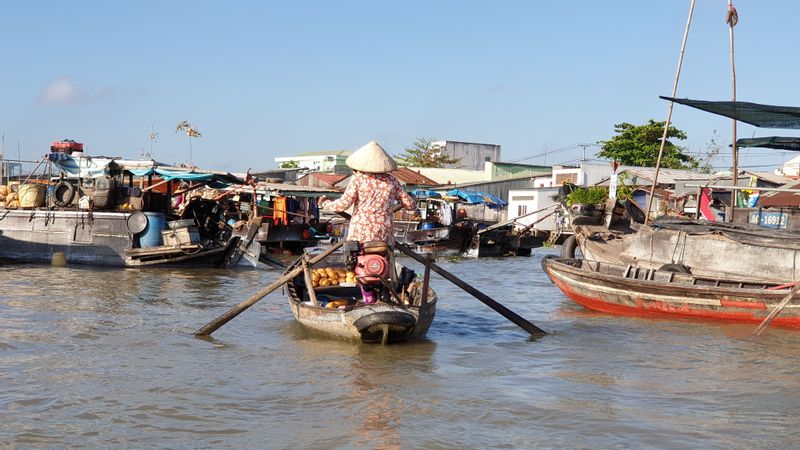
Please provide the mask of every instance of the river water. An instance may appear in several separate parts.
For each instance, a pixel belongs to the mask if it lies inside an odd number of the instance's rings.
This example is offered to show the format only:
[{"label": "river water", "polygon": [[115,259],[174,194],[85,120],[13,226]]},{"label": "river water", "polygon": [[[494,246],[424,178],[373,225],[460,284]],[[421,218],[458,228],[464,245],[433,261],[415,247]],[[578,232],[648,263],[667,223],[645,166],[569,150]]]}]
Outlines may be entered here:
[{"label": "river water", "polygon": [[551,334],[534,341],[513,324],[436,275],[431,282],[441,298],[436,318],[426,340],[394,346],[360,345],[309,337],[294,321],[281,291],[271,294],[205,340],[193,337],[192,332],[281,275],[273,270],[122,270],[11,265],[0,268],[0,448],[663,448],[795,448],[800,421],[800,379],[797,375],[800,332],[772,328],[756,340],[748,338],[752,325],[628,318],[589,312],[572,303],[551,284],[539,267],[542,255],[555,251],[540,249],[530,258],[441,261],[441,265]]}]

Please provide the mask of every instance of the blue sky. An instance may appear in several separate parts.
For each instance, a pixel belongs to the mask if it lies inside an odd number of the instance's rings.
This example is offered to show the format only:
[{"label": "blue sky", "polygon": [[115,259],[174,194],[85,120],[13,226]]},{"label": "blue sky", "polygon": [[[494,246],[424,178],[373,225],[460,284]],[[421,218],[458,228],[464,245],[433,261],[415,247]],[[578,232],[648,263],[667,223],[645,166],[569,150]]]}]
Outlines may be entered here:
[{"label": "blue sky", "polygon": [[[71,138],[85,143],[89,154],[134,157],[149,146],[148,135],[153,128],[160,136],[153,146],[154,158],[168,163],[189,161],[187,136],[175,133],[176,123],[187,119],[204,134],[192,143],[194,163],[203,167],[237,171],[275,167],[274,158],[307,151],[356,148],[374,138],[395,154],[419,137],[502,144],[503,160],[545,164],[576,162],[582,155],[581,148],[530,158],[568,146],[610,139],[615,123],[666,119],[667,103],[657,97],[671,92],[690,1],[611,0],[607,1],[438,1],[368,2],[342,0],[281,2],[156,1],[6,2],[1,16],[0,123],[8,156],[35,159],[48,151],[50,141]],[[800,2],[784,0],[735,0],[740,19],[735,31],[738,100],[800,106],[797,87]],[[727,1],[697,0],[677,96],[723,101],[731,98],[728,25],[724,23]],[[730,120],[676,105],[672,122],[690,136],[683,144],[691,152],[704,151],[715,129],[722,144],[730,144]],[[774,166],[793,156],[766,150],[744,151],[742,166]],[[792,130],[767,130],[739,124],[739,136],[792,135]],[[730,163],[727,150],[713,164],[723,167]],[[599,149],[589,147],[590,158]]]}]

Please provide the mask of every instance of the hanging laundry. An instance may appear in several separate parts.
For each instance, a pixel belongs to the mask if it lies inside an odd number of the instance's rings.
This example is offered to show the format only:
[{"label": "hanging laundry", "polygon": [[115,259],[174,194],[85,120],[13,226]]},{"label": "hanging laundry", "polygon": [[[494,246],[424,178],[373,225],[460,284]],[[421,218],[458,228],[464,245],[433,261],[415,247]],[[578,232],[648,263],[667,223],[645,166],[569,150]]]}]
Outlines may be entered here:
[{"label": "hanging laundry", "polygon": [[274,197],[273,208],[273,221],[275,225],[288,225],[287,202],[287,197]]},{"label": "hanging laundry", "polygon": [[452,223],[452,209],[450,205],[445,202],[440,203],[438,212],[440,219],[440,223],[445,226],[450,226]]}]

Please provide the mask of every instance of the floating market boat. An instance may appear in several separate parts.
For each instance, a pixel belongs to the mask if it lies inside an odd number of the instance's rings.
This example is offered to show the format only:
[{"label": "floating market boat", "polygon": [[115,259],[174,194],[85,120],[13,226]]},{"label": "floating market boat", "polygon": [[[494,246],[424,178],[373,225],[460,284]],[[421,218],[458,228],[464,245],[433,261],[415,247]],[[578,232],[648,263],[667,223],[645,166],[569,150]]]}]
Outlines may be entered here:
[{"label": "floating market boat", "polygon": [[429,254],[442,257],[457,256],[472,257],[529,256],[533,247],[541,246],[545,239],[532,233],[518,233],[511,221],[501,224],[491,220],[483,220],[480,216],[485,208],[497,209],[506,206],[505,202],[497,197],[489,194],[455,189],[448,191],[447,198],[434,191],[417,189],[411,192],[417,199],[417,206],[420,216],[413,218],[402,217],[408,213],[402,212],[395,218],[394,237],[396,241],[409,246],[418,253]]},{"label": "floating market boat", "polygon": [[[681,273],[678,266],[661,269],[645,269],[640,267],[579,259],[572,259],[549,257],[542,260],[542,267],[553,283],[575,302],[589,309],[602,312],[629,316],[650,317],[676,317],[761,323],[767,316],[790,292],[796,283],[784,283],[780,284],[751,279],[720,277],[713,278]],[[800,304],[790,304],[773,321],[773,325],[800,328]]]},{"label": "floating market boat", "polygon": [[[200,198],[188,199],[192,191],[204,186],[222,187],[235,183],[243,183],[242,179],[229,173],[168,166],[149,160],[128,160],[120,158],[92,157],[84,154],[82,144],[71,141],[54,142],[51,151],[42,161],[55,176],[31,174],[26,181],[12,188],[0,205],[0,259],[28,262],[49,262],[55,253],[63,253],[67,263],[106,266],[136,267],[158,265],[203,266],[226,266],[241,256],[240,246],[247,246],[241,237],[255,234],[248,231],[249,221],[241,221],[242,235],[234,236],[229,227],[220,223],[219,202]],[[181,202],[182,211],[175,207],[176,202]]]},{"label": "floating market boat", "polygon": [[[389,270],[389,248],[383,243],[365,243],[363,249],[353,249],[347,242],[344,254],[350,255],[349,264],[353,271],[348,271],[345,265],[332,256],[319,262],[316,268],[308,267],[287,284],[289,305],[296,320],[305,328],[314,333],[339,339],[358,341],[365,343],[398,343],[425,336],[435,316],[437,297],[434,291],[415,281],[413,272],[397,264],[394,271]],[[287,273],[307,263],[307,255],[298,259],[286,269]]]}]

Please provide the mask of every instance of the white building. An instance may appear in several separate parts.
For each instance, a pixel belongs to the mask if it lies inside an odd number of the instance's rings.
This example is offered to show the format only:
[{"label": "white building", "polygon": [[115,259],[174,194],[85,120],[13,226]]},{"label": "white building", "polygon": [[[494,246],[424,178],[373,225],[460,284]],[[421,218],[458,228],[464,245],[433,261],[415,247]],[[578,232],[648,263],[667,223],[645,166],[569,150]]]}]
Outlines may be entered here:
[{"label": "white building", "polygon": [[310,172],[316,172],[339,173],[345,174],[350,172],[345,163],[347,158],[353,152],[344,150],[320,151],[303,153],[293,156],[275,158],[275,162],[280,166],[285,163],[296,162],[300,168],[305,168]]},{"label": "white building", "polygon": [[786,162],[779,168],[775,170],[775,174],[795,179],[800,178],[800,155]]},{"label": "white building", "polygon": [[[553,214],[554,208],[545,209],[557,203],[552,197],[558,194],[559,187],[545,187],[541,188],[513,190],[509,190],[509,203],[507,209],[507,218],[511,219],[523,216],[530,213],[535,213],[528,216],[520,218],[516,223],[522,226],[526,226],[542,220],[534,225],[534,229],[551,231],[555,229],[556,225],[556,216]],[[551,215],[545,218],[549,213]]]}]

